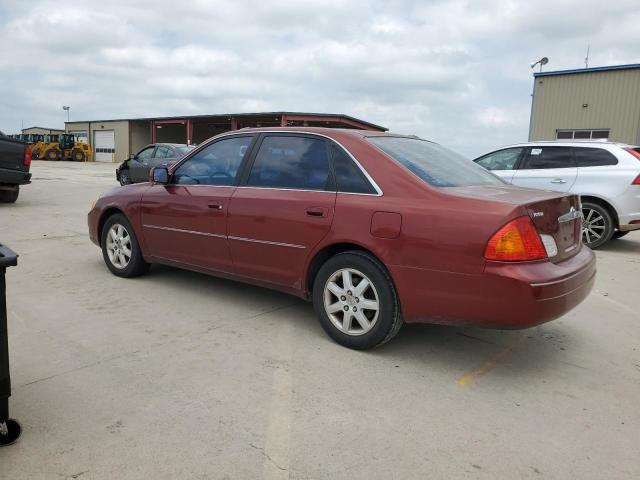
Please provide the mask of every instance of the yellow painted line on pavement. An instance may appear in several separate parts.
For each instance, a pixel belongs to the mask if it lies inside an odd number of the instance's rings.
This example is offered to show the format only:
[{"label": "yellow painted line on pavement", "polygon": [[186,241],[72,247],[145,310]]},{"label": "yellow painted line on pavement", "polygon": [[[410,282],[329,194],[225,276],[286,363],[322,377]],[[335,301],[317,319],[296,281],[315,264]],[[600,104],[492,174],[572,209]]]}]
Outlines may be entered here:
[{"label": "yellow painted line on pavement", "polygon": [[511,353],[517,346],[520,343],[524,340],[526,334],[521,334],[512,344],[495,354],[485,361],[483,365],[476,369],[458,378],[457,383],[462,386],[468,385],[474,382],[479,377],[485,374],[494,368],[497,364]]}]

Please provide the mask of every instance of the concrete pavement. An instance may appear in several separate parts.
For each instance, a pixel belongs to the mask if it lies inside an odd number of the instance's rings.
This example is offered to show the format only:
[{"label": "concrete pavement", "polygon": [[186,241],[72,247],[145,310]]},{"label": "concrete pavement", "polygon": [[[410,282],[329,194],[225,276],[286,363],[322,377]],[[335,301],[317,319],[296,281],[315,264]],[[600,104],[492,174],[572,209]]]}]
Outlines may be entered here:
[{"label": "concrete pavement", "polygon": [[280,293],[158,265],[146,276],[128,281],[111,275],[87,235],[86,212],[99,193],[115,186],[114,165],[33,162],[34,184],[24,187],[16,205],[0,205],[0,241],[20,253],[19,266],[7,271],[12,388],[11,413],[24,424],[23,438],[13,447],[0,449],[0,479],[251,479],[258,478],[331,479],[495,478],[606,479],[640,478],[639,436],[640,360],[640,233],[631,234],[598,250],[598,278],[593,293],[583,304],[559,320],[526,331],[496,331],[430,326],[405,326],[395,341],[372,352],[354,352],[336,345],[321,331],[310,304]]}]

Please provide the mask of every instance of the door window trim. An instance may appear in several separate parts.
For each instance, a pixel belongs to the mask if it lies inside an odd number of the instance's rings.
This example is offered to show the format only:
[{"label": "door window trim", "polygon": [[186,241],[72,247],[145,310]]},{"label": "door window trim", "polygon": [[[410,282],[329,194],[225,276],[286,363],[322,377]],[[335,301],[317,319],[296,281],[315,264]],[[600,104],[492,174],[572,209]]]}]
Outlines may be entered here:
[{"label": "door window trim", "polygon": [[[333,190],[290,189],[275,187],[263,187],[246,185],[251,167],[261,141],[256,141],[252,148],[247,166],[246,179],[243,175],[243,180],[237,188],[253,188],[292,191],[298,191],[322,193],[335,193],[345,195],[355,195],[374,196],[379,197],[384,195],[383,191],[367,171],[345,146],[338,141],[329,136],[320,133],[299,131],[267,130],[258,132],[260,136],[267,134],[278,134],[282,136],[296,136],[319,137],[328,140],[327,145],[328,153],[330,161],[331,174],[333,178]],[[330,147],[332,143],[337,147],[344,151],[347,155],[357,166],[374,189],[376,193],[341,192],[337,190],[337,185],[333,169],[333,160],[330,154]],[[233,135],[233,133],[224,133],[223,136]]]},{"label": "door window trim", "polygon": [[249,177],[255,163],[256,158],[262,144],[266,138],[275,136],[282,137],[290,136],[291,137],[316,139],[311,136],[302,134],[290,134],[294,132],[281,131],[283,132],[274,131],[276,132],[260,132],[259,138],[256,142],[254,147],[251,152],[243,171],[239,170],[240,182],[237,188],[251,188],[290,191],[313,192],[336,193],[336,183],[331,163],[331,158],[328,143],[323,139],[329,168],[327,184],[324,189],[288,188],[284,187],[255,186],[248,184]]},{"label": "door window trim", "polygon": [[[233,136],[244,136],[253,137],[253,140],[248,149],[244,159],[239,168],[235,184],[231,186],[216,186],[216,188],[222,187],[231,188],[255,188],[276,190],[297,191],[324,193],[335,193],[343,195],[359,195],[380,197],[384,195],[383,191],[368,172],[346,147],[332,137],[320,133],[295,130],[263,130],[255,132],[232,131],[223,133],[196,147],[178,162],[173,165],[170,171],[172,176],[179,166],[201,150],[214,143]],[[248,165],[253,163],[253,159],[257,151],[258,139],[265,134],[272,134],[305,136],[318,137],[325,139],[342,149],[361,171],[377,193],[365,193],[345,192],[321,190],[287,189],[271,187],[256,187],[243,184],[245,180],[245,171]],[[208,185],[189,185],[190,188],[195,186],[206,187],[212,187]],[[248,178],[248,172],[246,172],[246,178]]]}]

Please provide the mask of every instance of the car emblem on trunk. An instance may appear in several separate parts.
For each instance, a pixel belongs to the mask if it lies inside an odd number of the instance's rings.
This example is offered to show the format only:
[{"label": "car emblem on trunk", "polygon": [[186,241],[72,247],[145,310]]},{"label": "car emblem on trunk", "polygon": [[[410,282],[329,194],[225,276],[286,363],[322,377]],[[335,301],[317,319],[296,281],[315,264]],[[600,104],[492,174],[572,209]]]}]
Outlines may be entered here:
[{"label": "car emblem on trunk", "polygon": [[568,213],[564,214],[559,217],[558,218],[559,223],[563,223],[571,221],[582,217],[582,215],[581,211],[576,210],[572,205]]}]

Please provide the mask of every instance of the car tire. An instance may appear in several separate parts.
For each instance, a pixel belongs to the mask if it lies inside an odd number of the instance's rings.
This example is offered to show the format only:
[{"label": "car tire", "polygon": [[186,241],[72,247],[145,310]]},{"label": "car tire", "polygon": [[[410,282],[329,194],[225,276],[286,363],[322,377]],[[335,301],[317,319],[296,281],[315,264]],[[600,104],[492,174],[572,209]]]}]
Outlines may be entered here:
[{"label": "car tire", "polygon": [[[379,346],[393,339],[398,333],[403,323],[400,306],[396,290],[392,280],[385,267],[371,255],[360,251],[349,251],[332,256],[320,269],[314,281],[312,297],[315,310],[323,329],[336,342],[351,349],[364,350]],[[361,284],[366,278],[367,284]]]},{"label": "car tire", "polygon": [[612,237],[612,239],[618,239],[623,237],[627,235],[631,231],[621,231],[617,230],[619,231],[615,231]]},{"label": "car tire", "polygon": [[582,230],[583,240],[586,245],[592,249],[596,249],[609,241],[613,237],[615,228],[613,217],[605,207],[597,203],[587,202],[583,202],[582,206],[583,218],[583,226]]},{"label": "car tire", "polygon": [[127,170],[123,170],[119,172],[118,176],[118,180],[121,186],[128,185],[133,183],[130,177],[129,171]]},{"label": "car tire", "polygon": [[17,201],[19,194],[19,186],[16,186],[14,190],[0,190],[0,203],[14,203]]},{"label": "car tire", "polygon": [[116,276],[128,278],[139,276],[144,274],[148,271],[150,266],[144,259],[134,231],[127,219],[123,214],[118,213],[111,216],[107,219],[102,229],[101,242],[101,246],[104,260],[108,268]]}]

